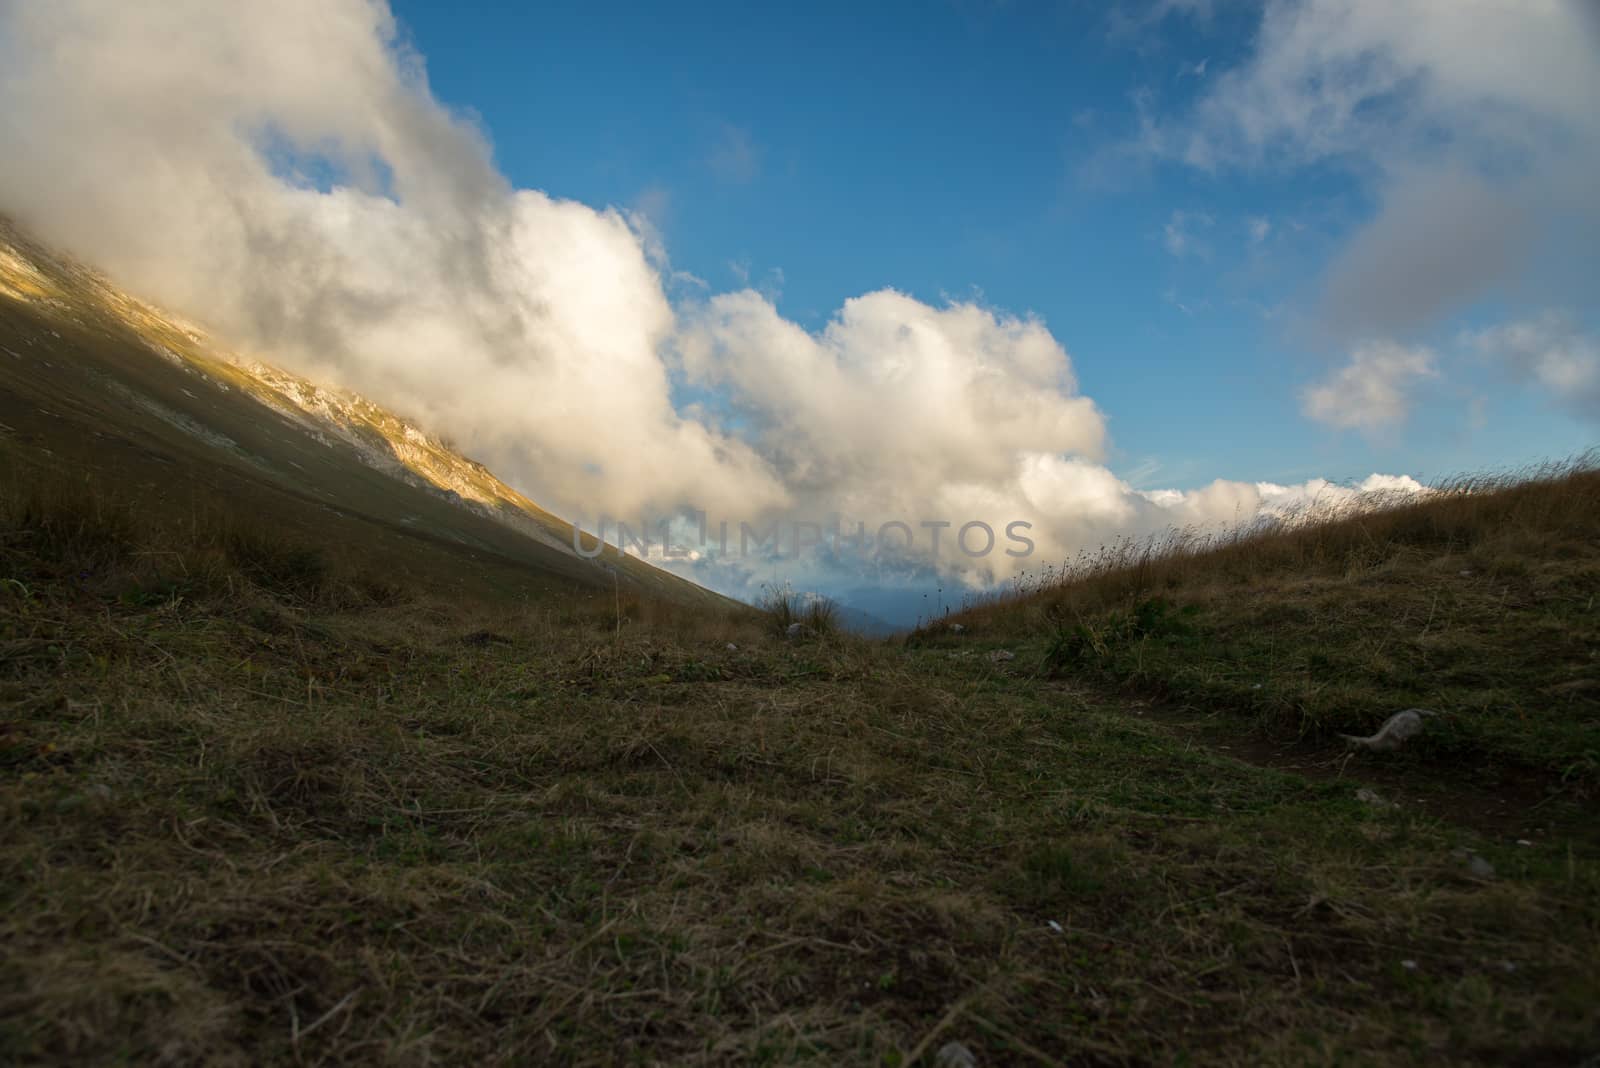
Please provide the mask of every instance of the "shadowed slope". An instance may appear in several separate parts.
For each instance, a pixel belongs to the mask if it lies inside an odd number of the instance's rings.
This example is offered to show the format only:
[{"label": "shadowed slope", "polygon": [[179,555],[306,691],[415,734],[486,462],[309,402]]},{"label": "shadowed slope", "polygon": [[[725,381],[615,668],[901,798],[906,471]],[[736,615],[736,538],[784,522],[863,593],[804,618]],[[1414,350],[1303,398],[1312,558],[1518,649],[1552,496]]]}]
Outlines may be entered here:
[{"label": "shadowed slope", "polygon": [[529,595],[558,587],[610,588],[614,581],[649,596],[710,604],[728,601],[608,547],[597,561],[574,552],[571,528],[435,437],[350,393],[322,388],[281,370],[231,356],[194,328],[121,293],[89,270],[30,243],[0,219],[0,452],[19,481],[90,478],[103,489],[158,513],[178,515],[219,505],[238,521],[251,517],[394,573],[394,578],[467,583]]}]

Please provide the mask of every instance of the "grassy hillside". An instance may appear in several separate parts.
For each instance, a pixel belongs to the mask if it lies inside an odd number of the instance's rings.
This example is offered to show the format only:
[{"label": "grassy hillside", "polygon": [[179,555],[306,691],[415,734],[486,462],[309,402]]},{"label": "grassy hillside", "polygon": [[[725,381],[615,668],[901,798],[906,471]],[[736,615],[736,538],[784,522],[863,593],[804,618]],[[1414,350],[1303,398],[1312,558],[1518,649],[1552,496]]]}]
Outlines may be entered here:
[{"label": "grassy hillside", "polygon": [[1594,456],[1536,471],[1451,482],[1414,501],[1357,503],[1378,510],[1335,516],[1317,513],[1213,539],[1190,533],[1111,548],[1019,585],[918,635],[933,644],[956,621],[976,640],[1009,641],[1045,675],[1103,680],[1189,708],[1248,720],[1276,733],[1326,740],[1337,732],[1366,735],[1402,707],[1421,706],[1442,714],[1404,760],[1469,773],[1517,767],[1586,794],[1600,782],[1600,471]]},{"label": "grassy hillside", "polygon": [[[747,615],[603,594],[513,602],[466,597],[451,583],[397,586],[326,546],[205,515],[176,525],[74,487],[9,484],[0,501],[0,1058],[9,1063],[699,1063],[928,1064],[945,1042],[960,1041],[984,1064],[1577,1064],[1600,1046],[1600,846],[1588,804],[1569,789],[1492,824],[1441,818],[1384,785],[1382,804],[1358,798],[1362,778],[1290,774],[1245,762],[1079,678],[1043,674],[1045,606],[990,612],[982,635],[877,645],[838,637],[784,643]],[[1304,580],[1315,590],[1363,580],[1332,564]],[[1209,589],[1198,559],[1169,596]],[[995,656],[1005,627],[1021,639],[1014,661]]]},{"label": "grassy hillside", "polygon": [[521,598],[620,585],[650,596],[713,605],[728,603],[700,587],[611,549],[592,562],[573,552],[571,528],[438,439],[363,399],[232,354],[191,326],[131,297],[81,265],[32,243],[0,218],[0,476],[21,484],[83,481],[169,520],[220,509],[244,524],[253,520],[383,571],[395,581]]}]

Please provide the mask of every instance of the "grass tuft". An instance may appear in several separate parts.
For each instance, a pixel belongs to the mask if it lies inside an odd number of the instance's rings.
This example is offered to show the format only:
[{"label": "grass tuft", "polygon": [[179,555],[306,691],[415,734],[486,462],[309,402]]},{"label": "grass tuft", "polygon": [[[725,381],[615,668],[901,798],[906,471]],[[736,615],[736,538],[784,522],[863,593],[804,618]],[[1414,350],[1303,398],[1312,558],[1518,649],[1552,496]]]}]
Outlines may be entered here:
[{"label": "grass tuft", "polygon": [[754,606],[765,620],[767,629],[777,637],[788,637],[793,626],[801,626],[803,636],[814,638],[832,635],[840,630],[838,607],[834,601],[822,595],[798,593],[788,586],[767,585]]},{"label": "grass tuft", "polygon": [[269,592],[303,599],[313,596],[321,590],[328,578],[328,565],[321,552],[315,548],[291,542],[257,529],[235,526],[225,532],[221,543],[226,557],[250,582]]},{"label": "grass tuft", "polygon": [[105,498],[78,484],[40,481],[6,494],[0,507],[0,550],[15,559],[33,559],[63,571],[86,576],[102,569],[123,563],[139,544],[138,521],[133,508],[113,498]]}]

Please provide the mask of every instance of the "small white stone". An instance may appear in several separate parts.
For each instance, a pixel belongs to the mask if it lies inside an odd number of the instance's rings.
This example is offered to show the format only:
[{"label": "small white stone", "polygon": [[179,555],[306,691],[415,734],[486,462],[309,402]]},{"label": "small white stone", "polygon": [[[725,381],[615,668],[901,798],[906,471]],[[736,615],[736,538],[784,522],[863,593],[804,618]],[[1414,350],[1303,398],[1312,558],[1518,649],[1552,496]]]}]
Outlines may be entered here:
[{"label": "small white stone", "polygon": [[1356,800],[1375,807],[1388,808],[1395,807],[1393,803],[1385,799],[1374,790],[1365,787],[1356,791],[1355,796]]},{"label": "small white stone", "polygon": [[952,1041],[947,1043],[938,1050],[933,1062],[934,1068],[977,1068],[977,1062],[976,1058],[969,1048],[957,1041]]},{"label": "small white stone", "polygon": [[1368,737],[1345,735],[1340,736],[1353,746],[1376,751],[1388,751],[1398,749],[1408,740],[1422,733],[1424,726],[1424,717],[1431,717],[1438,714],[1430,710],[1411,707],[1389,717],[1376,733]]},{"label": "small white stone", "polygon": [[1418,967],[1417,961],[1408,959],[1400,961],[1402,968],[1408,971],[1416,971]]}]

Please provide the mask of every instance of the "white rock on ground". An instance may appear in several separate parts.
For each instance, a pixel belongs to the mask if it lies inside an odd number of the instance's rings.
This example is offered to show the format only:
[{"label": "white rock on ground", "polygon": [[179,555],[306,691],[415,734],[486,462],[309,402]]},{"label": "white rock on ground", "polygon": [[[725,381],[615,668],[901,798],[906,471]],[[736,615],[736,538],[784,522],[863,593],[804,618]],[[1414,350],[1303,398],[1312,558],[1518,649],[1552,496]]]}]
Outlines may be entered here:
[{"label": "white rock on ground", "polygon": [[1494,878],[1495,870],[1491,863],[1474,851],[1466,848],[1459,848],[1452,851],[1452,857],[1463,863],[1469,873],[1476,877],[1487,879]]},{"label": "white rock on ground", "polygon": [[969,1048],[957,1041],[951,1041],[942,1046],[936,1054],[933,1062],[934,1068],[977,1068],[977,1062],[976,1058]]},{"label": "white rock on ground", "polygon": [[1422,733],[1424,726],[1424,718],[1437,715],[1434,711],[1417,708],[1410,708],[1394,714],[1372,735],[1365,737],[1341,735],[1351,746],[1377,751],[1388,751],[1398,749],[1408,740]]},{"label": "white rock on ground", "polygon": [[1356,800],[1375,807],[1386,808],[1393,808],[1398,806],[1394,803],[1385,799],[1372,789],[1363,787],[1357,790],[1355,796]]}]

